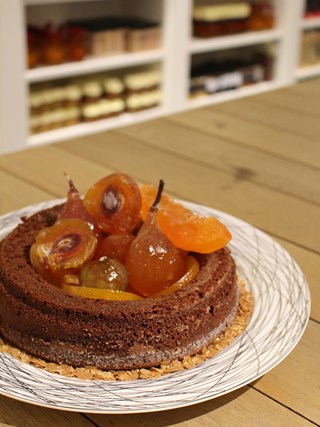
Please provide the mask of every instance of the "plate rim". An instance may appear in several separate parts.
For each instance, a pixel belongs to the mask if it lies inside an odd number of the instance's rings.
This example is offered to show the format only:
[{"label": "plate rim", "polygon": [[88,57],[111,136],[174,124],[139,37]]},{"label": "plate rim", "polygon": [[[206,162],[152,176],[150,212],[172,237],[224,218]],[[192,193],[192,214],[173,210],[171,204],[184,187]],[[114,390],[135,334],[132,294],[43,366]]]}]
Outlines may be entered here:
[{"label": "plate rim", "polygon": [[[209,214],[219,217],[224,221],[234,222],[257,232],[259,236],[270,241],[284,253],[288,256],[290,260],[294,263],[296,270],[299,274],[303,284],[307,305],[305,308],[305,320],[291,345],[287,347],[285,352],[273,363],[268,365],[257,374],[246,377],[240,382],[222,392],[220,392],[216,395],[208,396],[199,399],[195,402],[191,400],[176,404],[169,407],[159,407],[158,405],[154,408],[140,408],[118,410],[106,409],[84,408],[58,404],[54,404],[35,401],[28,397],[24,398],[2,389],[1,383],[0,386],[0,394],[18,401],[31,404],[45,408],[60,410],[71,412],[80,412],[96,414],[121,414],[144,413],[158,412],[186,407],[203,402],[228,394],[245,386],[258,379],[281,363],[292,351],[296,346],[304,333],[309,321],[311,306],[311,296],[309,287],[306,279],[299,265],[286,249],[284,248],[269,235],[263,231],[247,222],[230,214],[204,205],[179,199],[179,201],[194,211],[201,210],[205,211]],[[31,215],[38,211],[64,202],[67,198],[60,198],[29,205],[23,208],[17,209],[0,216],[0,227],[3,222],[8,229],[0,240],[18,224],[18,219],[12,226],[7,224],[12,217],[21,217],[26,215]],[[208,361],[210,361],[223,354],[243,339],[250,329],[251,319],[255,312],[255,306],[248,324],[244,332],[238,337],[225,349]],[[130,380],[131,384],[143,381],[144,384],[155,383],[165,380],[170,377],[179,375],[179,371],[175,373],[167,374],[159,378],[147,380]],[[3,363],[3,357],[14,359],[17,362],[11,355],[0,353],[0,368]],[[106,380],[85,380],[85,383],[91,382],[94,383],[111,383]],[[63,379],[69,380],[71,379],[58,374],[53,374],[47,373]],[[193,372],[196,367],[182,372]],[[83,381],[72,378],[75,382],[83,383]],[[111,381],[114,384],[119,384],[119,381]],[[42,369],[33,367],[35,369],[43,370]],[[235,259],[237,263],[237,257]]]}]

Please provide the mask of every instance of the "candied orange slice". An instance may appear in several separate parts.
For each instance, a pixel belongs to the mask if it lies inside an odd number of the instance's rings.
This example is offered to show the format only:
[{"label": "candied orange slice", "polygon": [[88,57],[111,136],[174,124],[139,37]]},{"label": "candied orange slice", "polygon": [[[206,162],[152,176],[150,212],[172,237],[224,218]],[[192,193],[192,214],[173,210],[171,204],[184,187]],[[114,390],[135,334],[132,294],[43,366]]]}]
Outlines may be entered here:
[{"label": "candied orange slice", "polygon": [[200,269],[199,262],[193,257],[188,255],[187,260],[187,270],[185,274],[176,282],[172,285],[164,290],[160,292],[153,296],[159,296],[176,292],[179,289],[185,286],[189,283],[195,278],[198,273]]},{"label": "candied orange slice", "polygon": [[72,295],[82,297],[94,299],[115,300],[138,300],[143,299],[142,297],[133,293],[124,291],[119,291],[106,289],[87,287],[78,286],[63,284],[62,289]]},{"label": "candied orange slice", "polygon": [[[213,252],[225,246],[231,240],[232,236],[227,227],[214,217],[206,217],[195,214],[190,210],[181,204],[176,202],[167,195],[163,195],[161,200],[157,217],[157,223],[162,231],[172,242],[177,247],[184,250],[202,253],[208,253]],[[148,185],[142,185],[140,189],[142,200],[141,218],[145,220],[147,213],[152,205],[157,192],[156,186]]]}]

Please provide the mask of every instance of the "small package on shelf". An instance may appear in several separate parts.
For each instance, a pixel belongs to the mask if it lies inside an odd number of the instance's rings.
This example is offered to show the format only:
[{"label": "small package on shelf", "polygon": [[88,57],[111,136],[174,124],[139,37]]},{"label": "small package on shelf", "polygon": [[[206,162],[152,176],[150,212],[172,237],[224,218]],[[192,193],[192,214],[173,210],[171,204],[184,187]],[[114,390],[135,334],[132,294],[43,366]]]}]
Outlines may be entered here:
[{"label": "small package on shelf", "polygon": [[193,36],[201,38],[207,38],[231,34],[240,33],[246,31],[248,22],[251,12],[251,4],[248,2],[233,2],[235,3],[206,5],[200,6],[196,6],[193,11]]},{"label": "small package on shelf", "polygon": [[193,67],[191,71],[190,90],[190,97],[196,97],[204,95],[209,95],[220,92],[237,89],[244,86],[258,83],[269,79],[269,69],[265,66],[271,62],[267,58],[267,54],[254,53],[247,59],[228,59],[211,61],[207,61],[202,64]]},{"label": "small package on shelf", "polygon": [[160,47],[161,43],[161,28],[159,24],[154,22],[138,19],[132,19],[129,23],[129,27],[127,32],[126,49],[129,52],[134,52],[150,50],[156,49]]},{"label": "small package on shelf", "polygon": [[82,110],[83,122],[90,122],[100,120],[117,116],[122,113],[125,109],[125,103],[122,98],[112,100],[102,99],[96,103],[92,104],[88,104],[83,106]]},{"label": "small package on shelf", "polygon": [[124,83],[121,78],[115,77],[108,77],[102,81],[102,83],[104,90],[104,94],[107,99],[116,99],[120,97],[123,97],[125,89],[125,87]]},{"label": "small package on shelf", "polygon": [[94,56],[104,56],[117,54],[125,52],[126,40],[126,29],[119,27],[114,23],[111,22],[106,24],[101,23],[101,27],[91,31],[91,54]]},{"label": "small package on shelf", "polygon": [[319,17],[320,15],[320,0],[308,0],[306,1],[305,12],[305,18],[310,18]]},{"label": "small package on shelf", "polygon": [[103,92],[103,87],[100,81],[98,80],[89,80],[91,81],[86,81],[82,86],[83,99],[83,103],[87,103],[89,104],[98,102],[103,96],[104,90]]},{"label": "small package on shelf", "polygon": [[233,1],[226,3],[196,6],[193,11],[193,33],[194,37],[205,38],[241,33],[247,31],[251,31],[266,30],[274,27],[275,21],[275,17],[273,5],[268,1],[258,2]]},{"label": "small package on shelf", "polygon": [[320,29],[318,30],[313,30],[305,31],[302,35],[301,45],[300,62],[301,67],[311,66],[320,63]]},{"label": "small package on shelf", "polygon": [[161,73],[157,70],[148,70],[124,75],[124,81],[126,89],[126,110],[129,112],[135,112],[155,107],[160,104],[162,95],[160,87],[161,85]]},{"label": "small package on shelf", "polygon": [[126,43],[126,26],[124,20],[121,18],[110,16],[106,16],[108,17],[94,18],[84,20],[70,21],[66,24],[67,28],[76,29],[82,31],[84,43],[88,54],[96,57],[112,55],[124,52]]},{"label": "small package on shelf", "polygon": [[68,85],[64,87],[65,97],[65,104],[67,108],[79,107],[81,104],[83,95],[83,91],[80,85],[78,84],[68,84]]}]

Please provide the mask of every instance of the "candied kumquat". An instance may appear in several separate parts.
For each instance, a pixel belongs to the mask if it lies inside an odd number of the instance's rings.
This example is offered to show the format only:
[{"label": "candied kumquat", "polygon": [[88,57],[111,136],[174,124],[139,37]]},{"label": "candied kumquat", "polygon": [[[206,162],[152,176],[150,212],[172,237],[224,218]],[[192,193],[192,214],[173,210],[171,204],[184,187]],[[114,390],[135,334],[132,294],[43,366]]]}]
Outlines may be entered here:
[{"label": "candied kumquat", "polygon": [[156,296],[161,296],[166,294],[170,294],[175,292],[188,284],[195,278],[198,273],[200,269],[199,262],[193,257],[188,255],[187,260],[187,270],[185,274],[176,282],[174,284],[155,295]]},{"label": "candied kumquat", "polygon": [[88,287],[76,286],[66,284],[62,284],[62,289],[68,293],[75,296],[94,299],[115,300],[141,300],[142,297],[133,293],[124,291],[120,291],[107,289],[95,288]]}]

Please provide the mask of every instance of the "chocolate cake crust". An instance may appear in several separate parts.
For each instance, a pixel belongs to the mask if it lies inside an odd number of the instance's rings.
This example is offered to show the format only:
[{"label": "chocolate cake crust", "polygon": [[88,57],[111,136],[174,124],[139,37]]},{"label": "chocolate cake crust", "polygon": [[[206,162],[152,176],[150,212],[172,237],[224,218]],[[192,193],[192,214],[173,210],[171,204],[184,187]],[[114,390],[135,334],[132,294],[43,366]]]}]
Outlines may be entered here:
[{"label": "chocolate cake crust", "polygon": [[228,249],[224,248],[211,254],[198,256],[201,268],[194,281],[172,294],[135,301],[111,301],[88,299],[70,295],[42,278],[31,266],[29,258],[29,250],[39,230],[54,223],[62,206],[57,206],[37,213],[25,220],[0,243],[0,333],[12,344],[29,353],[55,363],[64,363],[75,367],[94,366],[100,369],[111,370],[132,369],[156,366],[163,362],[181,358],[196,353],[222,332],[232,320],[236,313],[239,301],[239,292],[234,261]]}]

